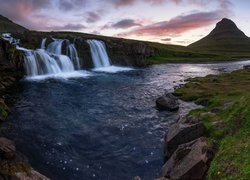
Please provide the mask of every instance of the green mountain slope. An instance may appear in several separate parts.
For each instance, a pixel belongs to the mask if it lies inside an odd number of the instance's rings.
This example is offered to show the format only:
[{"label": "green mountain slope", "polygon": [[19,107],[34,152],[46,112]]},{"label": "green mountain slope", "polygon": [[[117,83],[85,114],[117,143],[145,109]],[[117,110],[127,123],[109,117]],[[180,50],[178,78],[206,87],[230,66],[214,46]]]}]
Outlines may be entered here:
[{"label": "green mountain slope", "polygon": [[238,28],[234,22],[228,19],[225,18],[221,20],[221,21],[217,23],[215,28],[211,31],[209,35],[208,35],[202,39],[188,46],[189,47],[195,49],[209,51],[218,52],[216,53],[235,54],[239,54],[239,53],[243,54],[245,53],[250,54],[250,38],[248,37],[240,30]]},{"label": "green mountain slope", "polygon": [[1,15],[0,16],[0,33],[4,33],[9,32],[11,33],[16,32],[22,32],[27,31],[29,30],[13,22],[7,18]]}]

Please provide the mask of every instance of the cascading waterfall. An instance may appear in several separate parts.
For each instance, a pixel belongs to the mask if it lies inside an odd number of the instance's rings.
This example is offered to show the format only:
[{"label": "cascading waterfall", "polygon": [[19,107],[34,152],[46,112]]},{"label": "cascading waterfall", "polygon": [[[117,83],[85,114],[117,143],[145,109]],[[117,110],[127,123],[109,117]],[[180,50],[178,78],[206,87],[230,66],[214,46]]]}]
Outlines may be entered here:
[{"label": "cascading waterfall", "polygon": [[[79,58],[75,48],[74,44],[69,44],[66,49],[69,49],[69,56],[63,55],[62,52],[62,47],[64,40],[58,39],[54,39],[54,41],[49,44],[47,48],[45,47],[46,39],[43,39],[41,45],[41,49],[33,50],[29,50],[24,48],[20,48],[18,49],[23,51],[25,56],[25,66],[26,72],[29,77],[33,77],[43,75],[51,75],[67,73],[71,73],[75,71],[76,70],[80,70],[80,67]],[[73,65],[76,64],[75,66]]]},{"label": "cascading waterfall", "polygon": [[[90,75],[88,72],[81,70],[81,66],[78,54],[75,45],[67,40],[59,39],[55,39],[46,47],[46,38],[42,39],[40,49],[34,50],[23,48],[19,46],[20,40],[12,38],[10,33],[2,34],[2,39],[9,41],[12,44],[16,45],[17,49],[23,51],[25,64],[24,64],[27,76],[32,79],[42,79],[52,77],[61,77],[65,78],[72,77],[85,77]],[[94,66],[94,71],[100,71],[113,73],[121,71],[126,71],[131,70],[131,68],[112,66],[111,65],[106,49],[104,42],[99,40],[86,40],[90,47],[92,59]],[[62,55],[62,49],[64,46],[66,49],[66,55]],[[63,42],[67,41],[67,43]],[[82,71],[75,71],[80,70]]]},{"label": "cascading waterfall", "polygon": [[27,75],[29,76],[48,75],[61,73],[72,72],[74,71],[74,67],[71,61],[68,56],[62,55],[52,55],[48,54],[45,50],[39,49],[37,50],[25,50],[24,52],[25,56],[25,67]]},{"label": "cascading waterfall", "polygon": [[94,66],[96,68],[108,67],[112,65],[111,64],[107,53],[106,50],[104,42],[99,40],[87,40],[87,42],[89,45],[91,50],[91,54]]},{"label": "cascading waterfall", "polygon": [[67,54],[73,62],[74,64],[74,66],[76,70],[80,70],[80,62],[78,54],[74,44],[72,43],[68,45],[67,48]]},{"label": "cascading waterfall", "polygon": [[41,49],[45,49],[46,40],[48,39],[44,38],[42,41],[41,45]]},{"label": "cascading waterfall", "polygon": [[62,54],[62,45],[64,40],[60,39],[53,39],[54,41],[48,45],[47,50],[49,53],[60,55]]}]

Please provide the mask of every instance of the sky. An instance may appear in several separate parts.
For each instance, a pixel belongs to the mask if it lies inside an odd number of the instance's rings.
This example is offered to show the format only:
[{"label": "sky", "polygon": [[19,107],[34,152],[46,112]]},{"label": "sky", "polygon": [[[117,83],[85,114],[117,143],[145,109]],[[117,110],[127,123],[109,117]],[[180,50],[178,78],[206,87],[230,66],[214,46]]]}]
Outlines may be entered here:
[{"label": "sky", "polygon": [[243,32],[250,37],[250,13],[249,9],[250,5],[250,0],[0,0],[0,14],[25,27],[32,30],[49,31],[73,31],[132,39],[152,41],[168,44],[172,44],[187,45],[207,35],[215,26],[215,24],[223,18],[227,18],[232,19]]}]

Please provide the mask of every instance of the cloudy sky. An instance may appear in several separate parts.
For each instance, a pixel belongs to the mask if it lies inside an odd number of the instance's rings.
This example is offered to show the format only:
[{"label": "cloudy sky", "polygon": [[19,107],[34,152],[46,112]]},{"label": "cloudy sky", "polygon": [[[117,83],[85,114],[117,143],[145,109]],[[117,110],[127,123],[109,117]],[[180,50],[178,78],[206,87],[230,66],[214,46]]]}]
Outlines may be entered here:
[{"label": "cloudy sky", "polygon": [[250,36],[250,13],[249,9],[250,5],[250,0],[0,0],[0,14],[6,16],[12,20],[32,30],[55,31],[66,30],[120,37],[134,39],[153,41],[170,44],[176,44],[187,45],[207,35],[214,27],[216,23],[224,17],[231,18],[246,35]]}]

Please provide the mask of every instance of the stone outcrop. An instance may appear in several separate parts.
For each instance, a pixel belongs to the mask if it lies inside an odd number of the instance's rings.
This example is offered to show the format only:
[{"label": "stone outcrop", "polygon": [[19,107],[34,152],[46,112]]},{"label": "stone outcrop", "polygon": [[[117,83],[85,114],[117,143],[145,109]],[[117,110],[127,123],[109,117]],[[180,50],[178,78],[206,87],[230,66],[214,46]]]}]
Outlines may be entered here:
[{"label": "stone outcrop", "polygon": [[175,96],[170,93],[167,94],[158,98],[156,101],[157,108],[160,110],[176,111],[179,109],[179,105],[178,100]]},{"label": "stone outcrop", "polygon": [[170,127],[170,128],[166,137],[165,138],[165,145],[166,143],[165,152],[165,156],[167,160],[174,152],[180,144],[186,143],[190,141],[194,140],[202,136],[203,136],[205,129],[204,125],[201,123],[192,124],[182,123],[177,123]]},{"label": "stone outcrop", "polygon": [[16,149],[14,142],[6,138],[2,137],[0,137],[0,179],[22,180],[48,180],[48,178],[31,168],[30,164],[28,162],[27,158],[19,152]]},{"label": "stone outcrop", "polygon": [[191,115],[181,118],[181,119],[170,127],[165,137],[165,147],[164,151],[165,155],[165,163],[162,169],[162,177],[169,179],[188,180],[204,179],[213,155],[212,145],[209,142],[207,138],[203,137],[205,132],[205,127],[198,117]]},{"label": "stone outcrop", "polygon": [[45,176],[41,174],[33,169],[31,169],[30,172],[26,173],[28,172],[19,172],[15,173],[15,175],[11,178],[14,180],[48,180],[50,179]]},{"label": "stone outcrop", "polygon": [[149,57],[153,56],[155,52],[155,50],[146,43],[142,42],[134,41],[128,42],[127,40],[117,39],[112,39],[105,41],[106,43],[107,49],[113,64],[125,66],[130,66],[143,67],[147,65],[147,63],[146,59]]},{"label": "stone outcrop", "polygon": [[3,137],[0,137],[0,156],[1,156],[6,159],[10,159],[14,158],[16,149],[14,142],[10,140]]},{"label": "stone outcrop", "polygon": [[162,176],[165,177],[172,179],[184,179],[182,180],[191,179],[203,179],[207,170],[210,161],[212,156],[212,152],[207,139],[203,137],[202,137],[195,140],[185,144],[179,145],[177,149],[171,157],[165,164],[162,169]]}]

